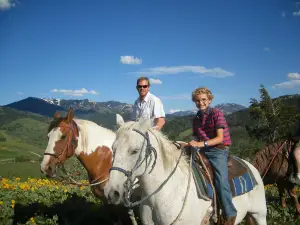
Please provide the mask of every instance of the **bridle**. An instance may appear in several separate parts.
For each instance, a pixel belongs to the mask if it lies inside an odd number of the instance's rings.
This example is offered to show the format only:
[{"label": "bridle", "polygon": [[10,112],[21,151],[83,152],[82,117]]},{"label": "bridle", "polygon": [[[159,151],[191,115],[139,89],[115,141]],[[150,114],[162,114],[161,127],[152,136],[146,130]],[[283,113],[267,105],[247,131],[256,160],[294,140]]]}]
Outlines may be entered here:
[{"label": "bridle", "polygon": [[[78,138],[79,137],[77,124],[72,120],[73,121],[69,124],[64,124],[57,127],[64,128],[66,128],[70,130],[71,130],[72,135],[68,135],[68,137],[67,141],[63,149],[60,153],[56,154],[57,153],[49,153],[45,152],[44,155],[48,155],[53,157],[59,161],[57,163],[61,165],[61,168],[63,172],[67,175],[70,180],[77,184],[81,186],[87,186],[83,184],[79,182],[78,182],[72,178],[71,177],[68,173],[63,164],[64,160],[61,159],[61,156],[65,156],[65,158],[67,158],[71,157],[74,153],[75,149],[77,148],[77,144]],[[93,186],[100,185],[108,180],[108,178],[107,178],[100,180],[102,176],[96,178],[89,182],[90,184],[88,185]]]},{"label": "bridle", "polygon": [[[136,129],[132,130],[136,132],[143,136],[146,141],[146,146],[147,147],[143,148],[144,145],[143,143],[142,149],[139,154],[139,156],[134,166],[131,170],[126,170],[122,168],[118,167],[111,167],[109,171],[116,170],[124,174],[127,178],[123,185],[124,185],[125,191],[124,201],[124,205],[129,208],[133,208],[133,207],[141,204],[147,200],[161,190],[164,185],[165,185],[175,172],[177,168],[181,158],[183,152],[182,150],[178,160],[175,167],[163,183],[153,192],[149,195],[146,196],[140,200],[135,202],[130,202],[131,195],[134,189],[135,184],[132,176],[134,172],[135,171],[141,166],[144,161],[146,162],[145,170],[141,176],[145,173],[147,169],[150,165],[152,160],[153,160],[152,166],[149,172],[149,174],[152,172],[156,164],[157,156],[157,152],[155,148],[151,145],[148,130],[145,134],[140,131]],[[145,156],[142,160],[142,153],[144,148],[145,152]],[[152,157],[152,156],[152,152],[154,156],[154,161]]]},{"label": "bridle", "polygon": [[[49,155],[57,159],[58,161],[58,163],[63,163],[63,161],[60,157],[64,155],[65,152],[65,157],[67,158],[72,156],[74,153],[75,148],[76,150],[77,145],[78,135],[78,131],[77,124],[73,121],[69,124],[64,124],[57,127],[64,128],[71,130],[72,134],[73,135],[68,135],[68,138],[66,143],[63,149],[60,153],[56,154],[57,153],[49,153],[45,152],[44,155]],[[75,146],[71,143],[74,141],[76,143]],[[76,127],[76,132],[75,130]]]}]

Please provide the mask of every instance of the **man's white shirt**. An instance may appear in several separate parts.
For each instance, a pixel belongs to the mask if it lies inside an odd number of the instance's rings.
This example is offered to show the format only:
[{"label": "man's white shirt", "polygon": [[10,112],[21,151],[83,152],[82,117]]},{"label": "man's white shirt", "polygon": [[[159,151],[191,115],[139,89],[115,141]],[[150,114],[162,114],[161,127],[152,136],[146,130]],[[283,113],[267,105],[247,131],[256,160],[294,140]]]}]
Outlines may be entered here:
[{"label": "man's white shirt", "polygon": [[136,121],[140,119],[150,119],[152,123],[153,127],[154,125],[154,120],[157,118],[161,117],[165,117],[165,114],[161,100],[154,95],[149,92],[148,92],[144,99],[144,100],[141,101],[139,97],[134,103],[132,115],[132,120]]}]

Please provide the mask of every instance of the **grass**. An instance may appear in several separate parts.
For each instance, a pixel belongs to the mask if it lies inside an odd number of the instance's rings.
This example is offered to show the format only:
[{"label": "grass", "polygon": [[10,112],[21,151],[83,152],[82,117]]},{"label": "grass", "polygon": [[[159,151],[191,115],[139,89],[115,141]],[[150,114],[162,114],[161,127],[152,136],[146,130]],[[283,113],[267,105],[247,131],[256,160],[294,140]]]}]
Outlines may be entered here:
[{"label": "grass", "polygon": [[31,177],[36,178],[45,177],[41,174],[40,169],[40,162],[31,163],[29,162],[22,162],[18,163],[8,163],[0,164],[0,176],[9,178],[18,177]]}]

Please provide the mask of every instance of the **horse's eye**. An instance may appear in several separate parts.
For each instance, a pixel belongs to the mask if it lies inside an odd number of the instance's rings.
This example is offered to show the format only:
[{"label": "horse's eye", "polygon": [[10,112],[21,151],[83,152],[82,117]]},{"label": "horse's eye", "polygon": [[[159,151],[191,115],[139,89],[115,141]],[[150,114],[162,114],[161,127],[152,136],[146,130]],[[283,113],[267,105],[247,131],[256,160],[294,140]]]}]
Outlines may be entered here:
[{"label": "horse's eye", "polygon": [[61,139],[64,140],[66,137],[66,135],[62,135]]},{"label": "horse's eye", "polygon": [[131,150],[131,155],[133,155],[139,152],[137,151],[139,150],[133,150],[132,152]]}]

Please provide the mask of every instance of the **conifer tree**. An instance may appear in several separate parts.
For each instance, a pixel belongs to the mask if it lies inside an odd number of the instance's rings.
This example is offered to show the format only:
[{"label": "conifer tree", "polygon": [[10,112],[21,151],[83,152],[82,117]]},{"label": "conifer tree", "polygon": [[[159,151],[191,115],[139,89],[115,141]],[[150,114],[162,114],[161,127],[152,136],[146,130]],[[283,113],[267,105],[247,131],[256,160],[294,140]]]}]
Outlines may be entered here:
[{"label": "conifer tree", "polygon": [[250,104],[249,111],[250,115],[251,125],[246,126],[246,129],[250,137],[269,143],[271,143],[281,139],[286,138],[290,135],[295,124],[297,120],[300,116],[297,112],[296,107],[288,106],[283,104],[280,98],[275,99],[275,100],[271,98],[267,90],[264,85],[260,85],[260,90],[259,88],[260,96],[260,101],[253,98],[250,99]]}]

